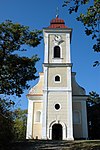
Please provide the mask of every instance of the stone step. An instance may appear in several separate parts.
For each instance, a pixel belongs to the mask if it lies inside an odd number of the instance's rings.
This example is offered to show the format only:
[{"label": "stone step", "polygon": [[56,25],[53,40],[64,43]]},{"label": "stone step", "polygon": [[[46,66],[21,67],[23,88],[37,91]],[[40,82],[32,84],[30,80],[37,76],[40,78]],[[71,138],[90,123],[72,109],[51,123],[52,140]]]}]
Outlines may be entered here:
[{"label": "stone step", "polygon": [[[24,142],[18,142],[11,144],[10,149],[11,150],[51,150],[49,149],[54,150],[61,150],[65,148],[65,147],[69,149],[70,145],[72,145],[73,141],[59,141],[45,140],[28,140]],[[16,148],[16,149],[13,148],[17,147]]]},{"label": "stone step", "polygon": [[7,148],[9,149],[2,149],[5,150],[100,150],[100,140],[84,140],[68,141],[61,141],[45,140],[26,140],[28,141],[19,142],[11,143]]}]

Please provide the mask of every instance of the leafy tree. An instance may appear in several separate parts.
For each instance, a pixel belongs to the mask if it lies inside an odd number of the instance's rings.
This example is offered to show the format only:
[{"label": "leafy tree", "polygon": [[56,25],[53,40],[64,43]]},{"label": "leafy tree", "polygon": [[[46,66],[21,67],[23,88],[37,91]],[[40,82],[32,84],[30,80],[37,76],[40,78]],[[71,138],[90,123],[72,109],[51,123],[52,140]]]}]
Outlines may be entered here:
[{"label": "leafy tree", "polygon": [[[82,14],[82,12],[78,18],[77,16],[77,20],[82,22],[85,27],[85,32],[87,36],[90,36],[91,34],[92,38],[93,40],[94,38],[95,44],[93,46],[94,51],[96,52],[100,52],[100,26],[99,28],[100,24],[100,0],[94,0],[94,4],[93,2],[92,5],[90,0],[65,0],[63,6],[68,6],[69,4],[69,12],[70,14],[74,12],[77,12],[80,6],[81,7],[83,5],[89,4],[86,14]],[[100,63],[99,61],[95,61],[94,66],[99,65]]]},{"label": "leafy tree", "polygon": [[96,94],[98,93],[91,91],[93,92],[88,93],[90,94],[88,98],[87,104],[87,108],[88,120],[88,128],[89,138],[94,139],[100,139],[100,98],[99,94]]},{"label": "leafy tree", "polygon": [[27,110],[22,110],[19,108],[13,111],[12,110],[12,106],[14,106],[14,102],[8,99],[1,99],[0,97],[0,150],[6,150],[10,149],[8,147],[10,143],[16,141],[20,140],[24,140],[26,137],[26,126],[27,114]]},{"label": "leafy tree", "polygon": [[27,83],[27,81],[34,80],[38,77],[35,74],[37,70],[36,70],[35,66],[36,62],[40,59],[36,56],[38,55],[33,56],[30,58],[23,56],[22,57],[18,55],[18,52],[22,50],[23,54],[26,49],[22,48],[26,46],[32,47],[36,47],[40,42],[42,38],[41,35],[41,31],[35,30],[31,31],[30,32],[29,27],[21,25],[18,23],[11,23],[13,22],[8,20],[0,24],[0,94],[4,94],[11,95],[15,94],[20,97],[23,92],[23,90],[29,88],[29,86]]},{"label": "leafy tree", "polygon": [[22,110],[19,108],[15,110],[13,114],[14,118],[14,127],[13,125],[15,135],[13,136],[15,136],[15,140],[25,140],[26,138],[26,126],[27,122],[26,124],[27,120],[27,110]]},{"label": "leafy tree", "polygon": [[[20,97],[24,90],[25,89],[29,88],[28,81],[33,80],[35,80],[38,76],[35,75],[36,71],[37,71],[35,65],[36,63],[39,59],[37,55],[35,55],[30,58],[24,56],[19,55],[20,50],[24,55],[24,51],[27,51],[29,46],[30,47],[36,47],[40,42],[42,38],[41,33],[42,32],[38,30],[34,30],[30,31],[29,27],[21,25],[18,23],[12,23],[14,22],[8,20],[0,24],[0,94],[10,95],[14,95],[15,94]],[[0,149],[7,149],[6,144],[15,139],[21,139],[24,131],[25,131],[25,118],[23,113],[22,117],[23,116],[21,121],[21,115],[19,118],[19,121],[15,114],[16,113],[11,111],[11,106],[15,104],[11,100],[1,99],[0,97]],[[19,128],[20,130],[19,136],[15,137],[15,134],[16,136]],[[23,130],[21,127],[20,122],[23,121]],[[21,110],[19,111],[17,112],[21,112]]]},{"label": "leafy tree", "polygon": [[0,149],[3,150],[1,149],[6,149],[6,144],[7,144],[11,141],[12,141],[14,135],[13,132],[13,118],[11,110],[11,105],[15,104],[10,100],[1,99],[0,97]]}]

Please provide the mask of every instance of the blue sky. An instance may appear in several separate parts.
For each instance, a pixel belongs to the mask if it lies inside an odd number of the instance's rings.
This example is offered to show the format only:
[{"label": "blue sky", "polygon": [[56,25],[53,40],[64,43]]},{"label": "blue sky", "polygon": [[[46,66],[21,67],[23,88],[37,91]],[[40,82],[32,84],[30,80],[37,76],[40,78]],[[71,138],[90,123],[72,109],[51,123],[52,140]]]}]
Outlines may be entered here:
[{"label": "blue sky", "polygon": [[[100,60],[100,54],[98,53],[94,53],[92,49],[93,41],[91,38],[86,36],[84,32],[84,26],[79,22],[77,22],[75,18],[79,15],[75,14],[69,15],[66,7],[63,8],[62,5],[64,1],[65,0],[0,0],[0,23],[8,19],[30,27],[30,29],[37,29],[41,30],[45,27],[49,26],[50,22],[56,15],[56,8],[59,7],[59,18],[62,18],[65,22],[67,26],[73,29],[71,47],[71,52],[73,67],[72,71],[76,72],[76,79],[79,84],[80,85],[86,89],[86,91],[87,95],[91,90],[95,91],[100,94],[100,67],[95,67],[95,69],[92,65],[95,60]],[[37,66],[37,71],[40,72],[42,71],[42,67],[44,50],[43,41],[42,41],[40,45],[37,47],[33,49],[29,49],[29,51],[27,52],[23,52],[24,54],[23,55],[31,56],[37,53],[41,60],[37,63],[36,68]],[[29,90],[25,91],[21,98],[13,97],[17,103],[16,107],[20,106],[23,108],[27,108],[27,100],[26,95],[28,91]],[[30,82],[31,87],[39,80],[34,81]],[[85,12],[85,10],[83,7],[79,9],[79,12]]]}]

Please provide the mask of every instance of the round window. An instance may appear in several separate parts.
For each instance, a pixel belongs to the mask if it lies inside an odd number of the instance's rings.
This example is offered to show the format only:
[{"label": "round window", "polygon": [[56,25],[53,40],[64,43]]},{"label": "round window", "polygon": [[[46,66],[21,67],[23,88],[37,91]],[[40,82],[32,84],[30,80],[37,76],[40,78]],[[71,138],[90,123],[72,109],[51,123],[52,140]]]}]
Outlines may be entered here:
[{"label": "round window", "polygon": [[60,105],[59,104],[55,104],[55,109],[58,110],[60,109]]}]

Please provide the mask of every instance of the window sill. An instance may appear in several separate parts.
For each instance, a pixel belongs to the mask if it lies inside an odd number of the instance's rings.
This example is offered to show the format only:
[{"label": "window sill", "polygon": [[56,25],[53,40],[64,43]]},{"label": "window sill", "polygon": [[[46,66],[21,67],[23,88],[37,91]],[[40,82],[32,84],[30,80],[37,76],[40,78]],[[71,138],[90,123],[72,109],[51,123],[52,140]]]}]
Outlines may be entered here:
[{"label": "window sill", "polygon": [[62,62],[63,58],[52,58],[52,62],[53,62],[57,63]]},{"label": "window sill", "polygon": [[62,58],[56,57],[54,58],[54,57],[51,59],[64,59]]}]

